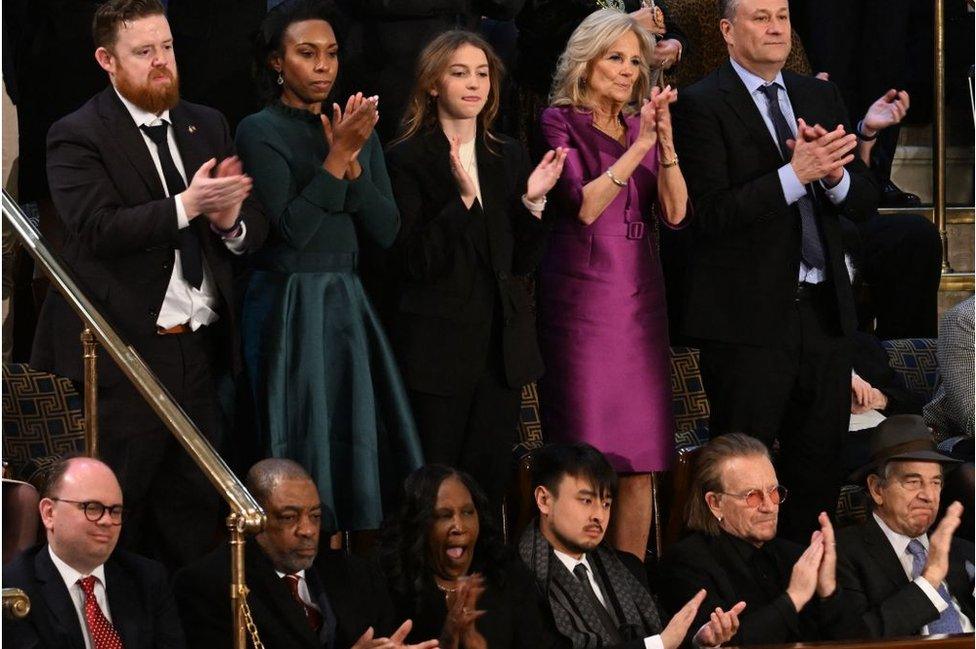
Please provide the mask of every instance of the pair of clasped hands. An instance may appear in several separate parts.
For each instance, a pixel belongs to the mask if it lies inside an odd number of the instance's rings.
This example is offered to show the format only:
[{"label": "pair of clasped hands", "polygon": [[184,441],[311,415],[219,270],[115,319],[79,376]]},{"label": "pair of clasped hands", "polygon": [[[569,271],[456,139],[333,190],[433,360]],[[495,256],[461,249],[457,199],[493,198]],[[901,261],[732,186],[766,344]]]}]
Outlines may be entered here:
[{"label": "pair of clasped hands", "polygon": [[337,103],[333,103],[331,120],[324,110],[319,114],[325,139],[329,146],[329,151],[322,165],[325,170],[337,178],[352,180],[358,178],[362,171],[358,159],[359,153],[372,134],[375,126],[379,120],[378,104],[379,100],[378,96],[365,97],[361,91],[348,98],[344,109]]}]

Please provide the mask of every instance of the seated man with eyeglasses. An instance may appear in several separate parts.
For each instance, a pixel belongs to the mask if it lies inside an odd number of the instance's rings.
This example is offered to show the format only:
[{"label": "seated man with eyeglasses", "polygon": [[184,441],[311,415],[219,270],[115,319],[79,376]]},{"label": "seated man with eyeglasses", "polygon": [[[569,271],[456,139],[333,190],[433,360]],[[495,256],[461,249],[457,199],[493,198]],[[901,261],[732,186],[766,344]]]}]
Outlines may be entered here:
[{"label": "seated man with eyeglasses", "polygon": [[71,457],[60,461],[50,469],[39,509],[48,542],[23,552],[3,569],[3,586],[23,589],[31,600],[29,616],[21,620],[5,620],[3,627],[3,647],[9,649],[184,649],[185,642],[175,603],[163,565],[156,562],[116,548],[123,519],[123,497],[117,478],[107,465],[93,458]]},{"label": "seated man with eyeglasses", "polygon": [[739,628],[728,644],[738,645],[797,642],[851,637],[857,627],[856,617],[851,616],[835,577],[836,555],[833,528],[825,512],[819,515],[820,530],[815,531],[806,547],[776,536],[780,504],[786,499],[787,489],[779,484],[767,448],[761,441],[743,434],[727,434],[711,440],[699,453],[685,515],[690,534],[667,550],[661,565],[662,600],[666,607],[676,611],[689,596],[705,588],[708,594],[691,629],[707,621],[716,607],[729,608],[743,601],[746,607],[739,615]]},{"label": "seated man with eyeglasses", "polygon": [[974,632],[974,548],[972,543],[952,535],[960,525],[963,508],[959,501],[949,505],[941,521],[935,525],[942,492],[944,466],[959,462],[937,451],[931,431],[919,415],[896,415],[885,419],[872,433],[869,443],[870,461],[850,477],[867,485],[872,512],[864,523],[841,530],[838,534],[838,580],[847,602],[861,624],[860,635],[875,638]]}]

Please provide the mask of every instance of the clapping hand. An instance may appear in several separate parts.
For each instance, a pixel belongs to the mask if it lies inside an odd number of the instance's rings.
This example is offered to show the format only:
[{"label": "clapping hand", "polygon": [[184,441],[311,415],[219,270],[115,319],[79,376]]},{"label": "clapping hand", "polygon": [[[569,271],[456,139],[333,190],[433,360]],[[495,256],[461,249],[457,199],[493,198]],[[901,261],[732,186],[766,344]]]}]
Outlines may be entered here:
[{"label": "clapping hand", "polygon": [[460,160],[460,148],[461,142],[459,136],[450,136],[450,168],[458,187],[462,200],[466,207],[470,208],[474,201],[477,195],[476,188],[474,182]]},{"label": "clapping hand", "polygon": [[249,195],[253,184],[251,178],[242,172],[240,161],[235,157],[224,159],[219,166],[214,158],[207,161],[195,172],[186,189],[180,195],[187,216],[191,220],[201,214],[206,214],[209,220],[218,227],[227,228],[231,226],[239,213],[242,201]]},{"label": "clapping hand", "polygon": [[820,527],[823,551],[817,575],[816,594],[821,598],[826,598],[832,596],[836,589],[836,564],[837,560],[835,536],[830,520],[825,512],[820,512],[818,520]]},{"label": "clapping hand", "polygon": [[799,136],[796,140],[788,140],[787,144],[793,151],[791,164],[797,177],[803,185],[821,179],[831,186],[839,182],[843,175],[844,167],[854,159],[853,151],[857,144],[856,136],[845,132],[843,125],[839,125],[833,130],[828,132],[820,125],[809,126],[802,118],[797,121],[797,132]]},{"label": "clapping hand", "polygon": [[477,609],[478,600],[485,590],[483,576],[477,573],[457,581],[458,585],[454,591],[448,593],[447,598],[448,611],[441,637],[441,646],[445,649],[487,649],[487,644],[484,638],[475,625],[475,621],[484,615],[487,611]]},{"label": "clapping hand", "polygon": [[656,86],[652,88],[651,92],[650,103],[654,104],[655,108],[655,128],[659,143],[663,145],[670,145],[672,142],[672,134],[670,110],[669,105],[677,101],[677,90],[668,85],[662,90]]},{"label": "clapping hand", "polygon": [[870,137],[881,130],[900,123],[908,111],[910,100],[907,92],[890,89],[869,107],[862,122],[862,134]]},{"label": "clapping hand", "polygon": [[670,620],[660,635],[664,649],[675,649],[681,645],[684,640],[702,602],[706,595],[706,590],[702,589],[681,608]]},{"label": "clapping hand", "polygon": [[529,202],[535,203],[542,199],[556,183],[562,172],[568,149],[558,146],[555,150],[548,151],[530,175],[527,181],[526,198]]},{"label": "clapping hand", "polygon": [[738,615],[746,606],[746,602],[740,601],[725,613],[720,606],[711,614],[709,621],[701,627],[694,637],[693,645],[701,647],[714,647],[719,646],[731,640],[737,632],[739,627]]},{"label": "clapping hand", "polygon": [[324,136],[330,148],[326,164],[333,155],[339,156],[344,172],[343,176],[352,179],[358,177],[360,170],[357,156],[371,135],[375,126],[379,119],[378,106],[378,97],[364,97],[360,92],[348,98],[345,113],[336,102],[332,105],[332,120],[324,112],[320,115]]},{"label": "clapping hand", "polygon": [[823,533],[820,529],[812,533],[810,545],[802,554],[793,567],[789,584],[786,591],[793,603],[795,609],[798,613],[809,602],[817,588],[821,562],[824,552]]},{"label": "clapping hand", "polygon": [[921,574],[934,588],[938,589],[947,574],[949,565],[949,553],[953,534],[960,525],[963,506],[956,500],[948,508],[935,530],[929,537],[929,547],[926,562]]},{"label": "clapping hand", "polygon": [[429,640],[414,644],[405,644],[405,640],[412,627],[412,621],[408,619],[388,638],[374,638],[374,628],[370,626],[350,649],[436,649],[440,646],[438,640]]}]

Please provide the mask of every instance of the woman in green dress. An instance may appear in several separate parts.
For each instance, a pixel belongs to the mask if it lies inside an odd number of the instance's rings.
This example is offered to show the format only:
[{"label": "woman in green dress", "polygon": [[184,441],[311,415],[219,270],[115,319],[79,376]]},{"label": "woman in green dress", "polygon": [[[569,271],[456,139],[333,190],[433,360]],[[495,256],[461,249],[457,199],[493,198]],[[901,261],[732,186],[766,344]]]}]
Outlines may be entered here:
[{"label": "woman in green dress", "polygon": [[420,446],[405,391],[390,346],[356,272],[360,236],[387,248],[393,243],[400,225],[380,145],[373,129],[378,119],[378,99],[357,94],[323,112],[322,105],[333,92],[339,67],[335,12],[330,3],[296,0],[283,3],[269,13],[261,29],[260,75],[271,101],[265,109],[242,120],[237,132],[237,149],[272,226],[265,249],[254,255],[252,274],[244,298],[243,327],[245,360],[255,399],[258,430],[265,448],[273,456],[294,459],[308,468],[335,520],[323,522],[334,530],[375,530],[393,505],[405,475],[422,464]]}]

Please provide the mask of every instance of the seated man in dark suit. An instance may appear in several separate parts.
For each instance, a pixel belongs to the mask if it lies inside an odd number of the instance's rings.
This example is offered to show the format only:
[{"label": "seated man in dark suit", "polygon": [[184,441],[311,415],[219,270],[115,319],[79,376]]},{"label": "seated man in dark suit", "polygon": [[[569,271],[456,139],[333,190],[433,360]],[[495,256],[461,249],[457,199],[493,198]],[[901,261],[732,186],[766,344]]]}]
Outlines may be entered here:
[{"label": "seated man in dark suit", "polygon": [[863,636],[884,637],[972,632],[974,616],[973,575],[973,544],[951,536],[959,525],[962,506],[957,502],[950,505],[941,521],[929,535],[938,510],[943,482],[943,465],[957,461],[936,451],[931,433],[919,415],[896,415],[888,418],[875,429],[870,442],[870,462],[859,470],[854,477],[865,479],[874,510],[865,523],[838,531],[837,537],[838,581],[847,602],[861,618]]},{"label": "seated man in dark suit", "polygon": [[3,627],[3,647],[15,649],[180,649],[186,645],[165,569],[158,563],[116,548],[123,517],[122,492],[116,477],[108,466],[96,459],[78,457],[63,460],[51,468],[39,508],[48,543],[29,549],[3,568],[3,586],[25,590],[31,602],[30,613],[22,620],[5,620]]},{"label": "seated man in dark suit", "polygon": [[[674,649],[682,643],[706,593],[702,589],[662,628],[656,604],[649,591],[646,572],[638,557],[614,549],[603,543],[618,477],[604,456],[595,448],[585,443],[548,445],[534,454],[532,464],[532,480],[539,517],[524,532],[519,544],[519,555],[535,575],[539,589],[546,598],[556,627],[561,634],[569,639],[574,649],[601,647],[605,649]],[[694,635],[694,641],[703,646],[715,646],[727,641],[737,631],[739,607],[726,612],[721,609]]]},{"label": "seated man in dark suit", "polygon": [[[395,630],[393,605],[381,573],[371,565],[337,550],[320,551],[319,544],[322,510],[318,490],[308,473],[297,463],[284,459],[264,459],[253,466],[248,473],[245,484],[267,513],[267,527],[245,545],[245,574],[249,592],[247,600],[260,637],[266,649],[363,649],[376,646],[407,649],[434,649],[438,641],[429,641],[407,647],[402,644],[412,625],[408,620]],[[202,649],[231,649],[233,636],[230,602],[230,546],[225,543],[207,556],[176,573],[174,585],[178,607],[188,633],[188,647]]]}]

